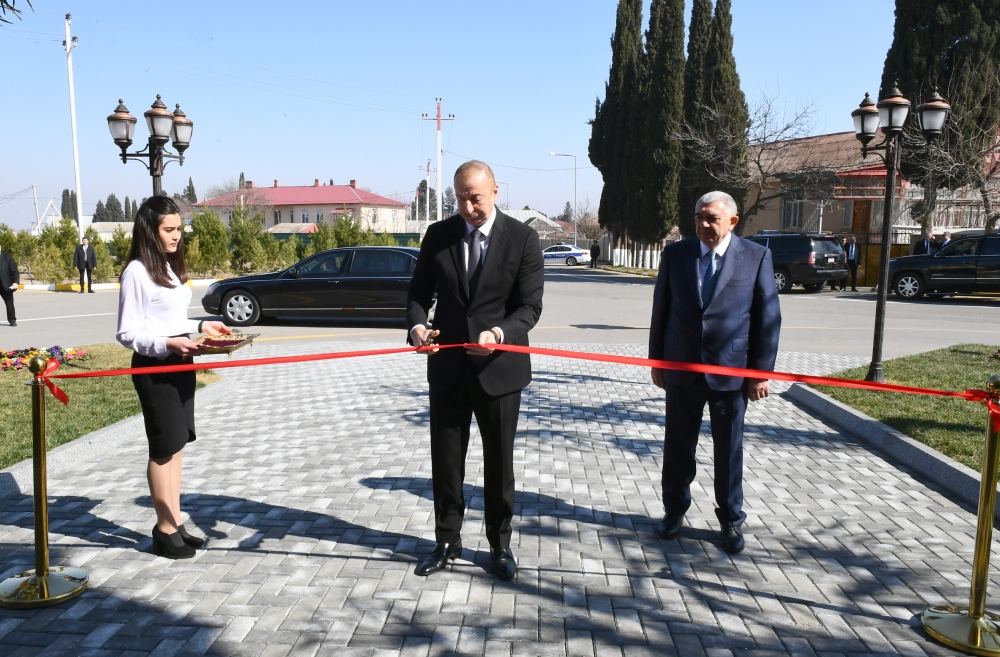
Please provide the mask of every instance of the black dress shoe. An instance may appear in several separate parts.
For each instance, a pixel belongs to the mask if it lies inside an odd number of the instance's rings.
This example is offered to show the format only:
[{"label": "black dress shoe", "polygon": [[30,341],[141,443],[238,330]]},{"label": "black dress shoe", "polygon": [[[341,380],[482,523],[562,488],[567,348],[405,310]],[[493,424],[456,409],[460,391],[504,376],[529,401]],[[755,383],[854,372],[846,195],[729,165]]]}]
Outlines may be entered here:
[{"label": "black dress shoe", "polygon": [[509,581],[516,578],[517,570],[517,563],[509,547],[498,551],[491,551],[494,572],[499,579]]},{"label": "black dress shoe", "polygon": [[665,515],[658,527],[657,534],[661,539],[671,539],[676,537],[683,525],[684,514],[674,516],[670,515]]},{"label": "black dress shoe", "polygon": [[731,524],[727,524],[722,527],[721,533],[722,547],[727,553],[736,554],[744,550],[745,542],[741,528]]},{"label": "black dress shoe", "polygon": [[427,576],[444,569],[448,562],[453,560],[460,556],[463,547],[459,541],[454,543],[437,543],[432,553],[422,560],[415,569],[415,574],[419,576]]},{"label": "black dress shoe", "polygon": [[183,524],[180,524],[177,528],[180,535],[184,543],[192,548],[199,549],[205,544],[205,539],[191,534],[187,530]]},{"label": "black dress shoe", "polygon": [[8,323],[12,327],[16,327],[17,325],[17,324],[16,320],[12,320]]},{"label": "black dress shoe", "polygon": [[157,555],[173,559],[182,559],[194,557],[196,553],[194,548],[184,542],[179,531],[168,534],[164,533],[154,526],[152,531],[153,543],[153,553]]}]

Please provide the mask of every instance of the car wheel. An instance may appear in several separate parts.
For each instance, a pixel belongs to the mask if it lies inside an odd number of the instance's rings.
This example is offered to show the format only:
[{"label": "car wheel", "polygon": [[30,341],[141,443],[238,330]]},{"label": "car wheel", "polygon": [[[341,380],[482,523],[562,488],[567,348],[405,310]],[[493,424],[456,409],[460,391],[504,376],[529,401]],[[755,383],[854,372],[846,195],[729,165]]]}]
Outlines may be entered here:
[{"label": "car wheel", "polygon": [[812,293],[816,293],[822,291],[825,286],[825,282],[821,282],[817,283],[812,283],[804,284],[803,286],[806,291]]},{"label": "car wheel", "polygon": [[566,260],[566,264],[569,266],[574,266],[578,264],[578,262],[576,258],[572,256],[568,256]]},{"label": "car wheel", "polygon": [[787,293],[791,286],[791,282],[787,272],[782,269],[776,269],[774,272],[774,278],[776,289],[778,293]]},{"label": "car wheel", "polygon": [[226,323],[236,326],[249,326],[254,324],[260,319],[260,307],[258,301],[252,294],[242,291],[235,291],[227,294],[224,298],[222,304],[222,313]]},{"label": "car wheel", "polygon": [[892,289],[900,297],[904,299],[916,299],[921,297],[925,294],[926,289],[921,277],[919,275],[911,273],[904,273],[897,276]]}]

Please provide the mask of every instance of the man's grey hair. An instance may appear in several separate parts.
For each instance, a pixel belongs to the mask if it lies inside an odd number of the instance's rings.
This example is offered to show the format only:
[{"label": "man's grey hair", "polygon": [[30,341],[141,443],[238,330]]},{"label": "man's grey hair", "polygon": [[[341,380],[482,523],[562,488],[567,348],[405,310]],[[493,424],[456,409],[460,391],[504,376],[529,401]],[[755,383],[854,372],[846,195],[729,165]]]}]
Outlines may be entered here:
[{"label": "man's grey hair", "polygon": [[737,216],[738,212],[737,205],[732,196],[725,192],[716,190],[706,193],[697,200],[695,207],[695,213],[697,214],[703,206],[717,203],[722,205],[731,216]]}]

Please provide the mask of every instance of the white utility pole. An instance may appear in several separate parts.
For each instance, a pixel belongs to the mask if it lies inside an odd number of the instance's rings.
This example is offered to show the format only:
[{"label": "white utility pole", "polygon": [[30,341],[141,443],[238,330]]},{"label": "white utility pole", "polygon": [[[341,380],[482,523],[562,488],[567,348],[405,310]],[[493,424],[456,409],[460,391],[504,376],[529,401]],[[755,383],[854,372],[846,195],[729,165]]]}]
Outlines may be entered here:
[{"label": "white utility pole", "polygon": [[[436,115],[434,119],[436,122],[436,142],[437,164],[437,204],[436,221],[442,220],[442,212],[443,192],[442,169],[443,165],[442,161],[443,153],[441,143],[441,124],[443,120],[454,120],[454,114],[450,114],[446,117],[443,117],[441,111],[442,98],[435,98],[436,106]],[[432,120],[426,113],[422,115],[423,120]]]},{"label": "white utility pole", "polygon": [[36,189],[34,185],[31,185],[32,190],[34,206],[35,218],[36,220],[35,225],[38,225],[40,222],[40,216],[38,210],[37,194]]},{"label": "white utility pole", "polygon": [[85,231],[80,176],[79,156],[78,149],[73,68],[72,61],[72,51],[78,44],[78,38],[70,36],[71,14],[66,13],[65,18],[65,38],[63,44],[67,57],[67,64],[71,129],[75,178],[76,206],[79,238],[82,239]]},{"label": "white utility pole", "polygon": [[577,156],[573,154],[550,152],[550,156],[570,157],[573,158],[574,184],[573,220],[574,242],[574,246],[577,246],[578,234],[578,229],[577,224],[578,220],[577,205]]}]

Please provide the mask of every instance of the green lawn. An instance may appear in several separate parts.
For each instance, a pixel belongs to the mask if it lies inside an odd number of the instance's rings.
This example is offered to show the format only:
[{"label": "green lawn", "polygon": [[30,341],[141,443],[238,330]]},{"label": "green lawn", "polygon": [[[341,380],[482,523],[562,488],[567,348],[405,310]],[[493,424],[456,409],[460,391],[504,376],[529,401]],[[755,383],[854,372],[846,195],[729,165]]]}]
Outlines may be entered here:
[{"label": "green lawn", "polygon": [[[960,399],[816,386],[824,393],[890,426],[977,471],[981,468],[987,413],[983,406]],[[891,383],[955,391],[984,387],[989,376],[1000,372],[1000,359],[994,357],[998,347],[975,344],[964,344],[884,362],[885,380]],[[863,380],[868,366],[841,372],[833,376]]]},{"label": "green lawn", "polygon": [[[53,448],[140,412],[138,399],[128,376],[54,381],[70,396],[70,404],[66,407],[46,391],[46,428],[48,448]],[[31,380],[31,374],[27,369],[0,371],[0,397],[5,401],[0,407],[0,469],[32,457],[31,398],[31,387],[24,383]],[[60,367],[59,373],[87,370],[93,371],[129,366],[132,352],[118,345],[91,345],[79,347],[89,352],[90,357],[65,363]],[[198,372],[199,387],[218,378],[209,370]],[[141,429],[135,437],[136,441],[146,442]]]}]

